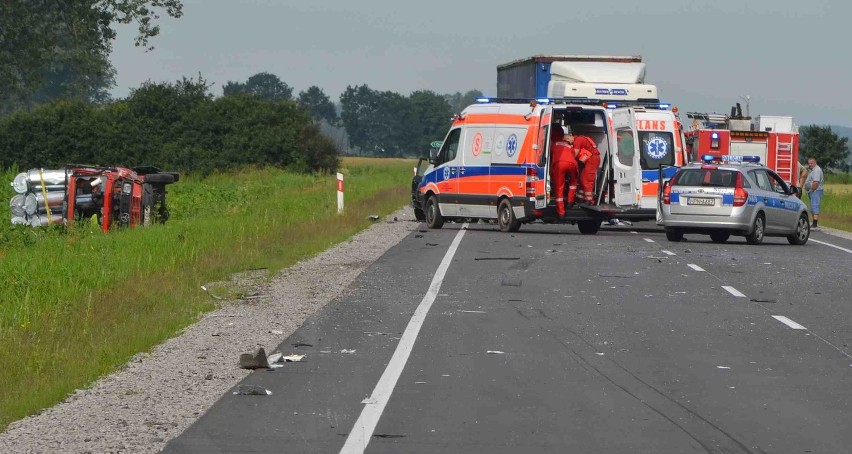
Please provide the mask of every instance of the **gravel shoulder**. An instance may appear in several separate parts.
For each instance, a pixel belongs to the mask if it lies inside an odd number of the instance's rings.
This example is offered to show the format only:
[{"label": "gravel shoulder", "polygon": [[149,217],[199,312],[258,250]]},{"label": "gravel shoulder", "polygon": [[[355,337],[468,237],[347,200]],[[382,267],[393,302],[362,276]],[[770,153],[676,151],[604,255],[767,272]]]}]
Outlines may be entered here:
[{"label": "gravel shoulder", "polygon": [[13,423],[0,436],[0,452],[7,453],[151,453],[161,451],[167,442],[180,434],[193,423],[225,393],[251,372],[238,367],[238,355],[264,347],[269,353],[297,329],[306,319],[331,301],[344,295],[353,281],[376,260],[419,226],[410,208],[402,208],[349,240],[280,272],[271,279],[264,279],[262,271],[235,276],[230,284],[241,288],[246,296],[243,300],[223,302],[217,310],[204,314],[199,321],[147,353],[136,355],[122,370],[102,378],[87,389],[77,391],[61,403],[38,414]]}]

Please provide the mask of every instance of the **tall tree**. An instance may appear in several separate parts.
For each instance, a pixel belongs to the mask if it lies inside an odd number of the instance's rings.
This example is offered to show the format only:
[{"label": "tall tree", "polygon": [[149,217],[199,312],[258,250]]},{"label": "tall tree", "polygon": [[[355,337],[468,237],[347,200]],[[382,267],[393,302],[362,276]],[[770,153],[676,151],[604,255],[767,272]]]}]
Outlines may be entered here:
[{"label": "tall tree", "polygon": [[237,94],[247,94],[255,97],[263,101],[275,102],[292,100],[292,88],[277,76],[267,72],[260,72],[248,78],[246,82],[242,83],[230,81],[223,87],[223,92],[224,96],[229,96]]},{"label": "tall tree", "polygon": [[327,95],[318,86],[311,86],[305,91],[301,91],[298,96],[298,101],[299,105],[306,109],[314,120],[318,122],[324,120],[331,125],[336,126],[339,120],[335,106]]},{"label": "tall tree", "polygon": [[483,97],[483,93],[479,90],[470,90],[464,93],[458,92],[451,94],[442,95],[451,108],[452,112],[458,113],[468,106],[475,103],[477,98]]},{"label": "tall tree", "polygon": [[114,70],[108,58],[116,35],[115,24],[127,24],[133,22],[139,26],[135,44],[151,50],[150,39],[159,34],[160,29],[156,22],[162,10],[175,19],[183,14],[181,0],[78,0],[70,1],[48,0],[0,0],[0,112],[7,112],[55,98],[75,98],[96,101],[104,98],[106,91],[114,85]]},{"label": "tall tree", "polygon": [[453,111],[442,96],[430,91],[415,91],[409,97],[409,116],[406,129],[410,137],[405,145],[405,153],[411,155],[427,155],[432,141],[443,139],[449,129],[451,117]]},{"label": "tall tree", "polygon": [[837,169],[846,170],[847,166],[846,161],[849,155],[848,137],[840,137],[828,126],[809,125],[811,126],[805,126],[800,129],[800,156],[803,161],[809,157],[814,157],[822,168],[827,169]]}]

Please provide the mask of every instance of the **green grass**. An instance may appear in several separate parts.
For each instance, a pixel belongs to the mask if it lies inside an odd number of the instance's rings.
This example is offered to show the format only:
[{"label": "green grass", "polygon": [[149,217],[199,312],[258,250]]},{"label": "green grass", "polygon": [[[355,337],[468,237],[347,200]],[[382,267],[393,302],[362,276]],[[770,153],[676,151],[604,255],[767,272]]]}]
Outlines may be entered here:
[{"label": "green grass", "polygon": [[[369,225],[368,215],[389,213],[408,202],[412,160],[344,159],[342,172],[346,175],[346,213],[336,215],[335,176],[297,175],[274,169],[250,170],[200,179],[186,178],[168,188],[172,219],[164,225],[101,234],[96,225],[79,224],[67,231],[59,227],[38,229],[10,225],[8,202],[0,215],[0,344],[0,431],[13,421],[57,403],[75,389],[87,386],[99,377],[120,367],[135,353],[147,351],[195,321],[200,314],[213,308],[209,297],[198,289],[204,283],[226,279],[232,273],[248,269],[268,269],[270,274],[346,239]],[[0,194],[6,202],[13,195],[9,184],[15,172],[0,174]]]},{"label": "green grass", "polygon": [[[827,183],[822,200],[819,219],[820,225],[852,232],[852,184],[831,183]],[[806,193],[802,198],[809,206],[811,205]]]}]

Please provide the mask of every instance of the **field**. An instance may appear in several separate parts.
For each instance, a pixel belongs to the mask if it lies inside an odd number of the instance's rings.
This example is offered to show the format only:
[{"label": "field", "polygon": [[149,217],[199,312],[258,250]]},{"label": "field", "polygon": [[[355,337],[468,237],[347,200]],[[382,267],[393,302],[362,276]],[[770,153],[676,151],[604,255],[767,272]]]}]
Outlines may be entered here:
[{"label": "field", "polygon": [[124,364],[132,355],[149,350],[213,308],[210,297],[199,290],[202,284],[227,278],[232,273],[249,269],[266,269],[271,274],[345,239],[370,225],[369,215],[390,213],[408,202],[412,161],[348,158],[342,164],[346,180],[346,211],[342,216],[336,213],[336,184],[334,176],[298,175],[271,168],[211,176],[203,179],[188,177],[169,187],[170,221],[164,225],[102,234],[95,225],[80,224],[67,231],[58,227],[37,229],[9,224],[8,200],[13,194],[9,185],[15,172],[0,173],[0,196],[5,201],[0,215],[0,343],[0,431],[13,421],[61,401],[66,395]]}]

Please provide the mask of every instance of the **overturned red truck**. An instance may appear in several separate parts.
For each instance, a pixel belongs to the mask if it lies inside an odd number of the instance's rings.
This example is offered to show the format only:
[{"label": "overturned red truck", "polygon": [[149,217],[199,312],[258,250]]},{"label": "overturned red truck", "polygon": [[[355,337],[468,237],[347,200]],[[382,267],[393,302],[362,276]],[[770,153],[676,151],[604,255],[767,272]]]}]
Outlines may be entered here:
[{"label": "overturned red truck", "polygon": [[18,175],[11,185],[19,193],[10,203],[13,223],[37,226],[59,223],[71,225],[76,221],[96,216],[104,233],[114,227],[133,227],[150,225],[156,222],[163,223],[170,217],[166,202],[166,185],[179,181],[179,174],[174,172],[163,172],[153,166],[143,166],[134,168],[71,164],[60,170],[33,169]]}]

